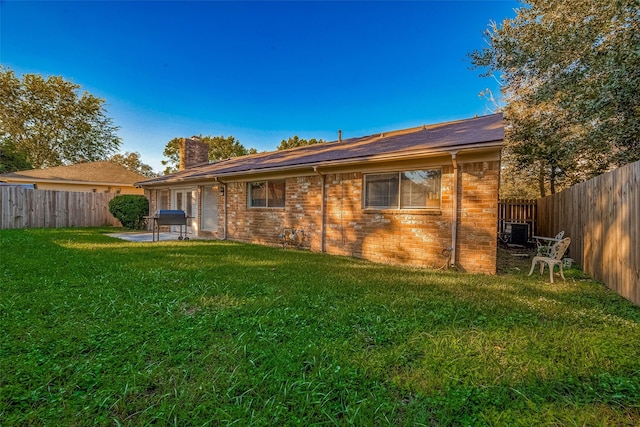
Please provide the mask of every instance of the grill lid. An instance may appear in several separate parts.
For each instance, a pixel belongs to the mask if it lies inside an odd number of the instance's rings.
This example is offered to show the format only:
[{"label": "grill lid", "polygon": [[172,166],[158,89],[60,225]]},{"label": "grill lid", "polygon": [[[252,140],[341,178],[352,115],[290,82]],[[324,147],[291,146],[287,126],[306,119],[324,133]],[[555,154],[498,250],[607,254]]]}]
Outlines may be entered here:
[{"label": "grill lid", "polygon": [[169,210],[166,209],[162,210],[158,210],[156,213],[156,217],[159,217],[171,215],[171,216],[178,215],[186,216],[185,212],[182,210]]}]

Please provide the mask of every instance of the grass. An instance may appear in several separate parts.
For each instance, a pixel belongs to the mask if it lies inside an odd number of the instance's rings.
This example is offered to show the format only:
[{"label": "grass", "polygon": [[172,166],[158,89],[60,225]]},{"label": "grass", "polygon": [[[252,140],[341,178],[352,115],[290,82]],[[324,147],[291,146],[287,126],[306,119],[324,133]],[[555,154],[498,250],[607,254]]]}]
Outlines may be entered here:
[{"label": "grass", "polygon": [[509,275],[485,276],[402,268],[307,252],[217,241],[130,243],[105,236],[109,229],[0,230],[0,425],[256,425],[511,425],[640,425],[640,309],[573,269],[566,273],[568,281],[548,284],[545,276],[527,277],[526,259],[521,266],[508,264]]}]

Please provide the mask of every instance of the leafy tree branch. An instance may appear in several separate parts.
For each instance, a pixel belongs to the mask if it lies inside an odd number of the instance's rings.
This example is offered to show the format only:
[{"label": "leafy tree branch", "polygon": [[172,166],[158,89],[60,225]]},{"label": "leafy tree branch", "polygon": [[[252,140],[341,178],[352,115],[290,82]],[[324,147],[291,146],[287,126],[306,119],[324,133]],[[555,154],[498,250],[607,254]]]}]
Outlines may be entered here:
[{"label": "leafy tree branch", "polygon": [[7,145],[9,140],[14,151],[25,156],[27,161],[35,168],[42,168],[87,161],[105,160],[119,149],[121,141],[117,134],[118,128],[106,114],[104,107],[105,101],[86,92],[79,93],[80,86],[59,76],[50,76],[46,78],[36,74],[26,74],[19,78],[10,69],[0,66],[0,141]]},{"label": "leafy tree branch", "polygon": [[486,70],[484,75],[498,78],[502,85],[505,119],[507,123],[507,150],[522,170],[529,169],[528,173],[538,171],[540,195],[556,191],[621,165],[640,159],[640,4],[635,0],[597,1],[587,0],[572,0],[561,2],[546,0],[527,0],[516,12],[516,18],[507,19],[500,24],[491,22],[485,33],[487,46],[470,54],[473,65]]}]

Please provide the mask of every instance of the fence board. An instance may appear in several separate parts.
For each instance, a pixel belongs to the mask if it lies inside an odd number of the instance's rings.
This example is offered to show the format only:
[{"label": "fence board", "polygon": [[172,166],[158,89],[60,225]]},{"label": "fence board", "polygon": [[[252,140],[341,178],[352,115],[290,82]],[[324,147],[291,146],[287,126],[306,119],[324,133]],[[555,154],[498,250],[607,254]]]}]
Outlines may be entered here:
[{"label": "fence board", "polygon": [[[630,170],[628,180],[626,184],[626,192],[625,203],[628,207],[627,214],[629,218],[627,224],[628,246],[628,256],[627,275],[625,279],[627,283],[636,283],[640,282],[640,277],[636,278],[636,273],[640,267],[640,260],[637,254],[638,237],[637,228],[632,224],[640,224],[640,208],[635,213],[636,218],[633,218],[634,213],[632,208],[633,206],[640,207],[637,196],[638,191],[633,191],[638,185],[638,181],[637,177],[640,172],[640,168]],[[634,296],[632,300],[640,301],[640,286],[633,286],[627,291]]]},{"label": "fence board", "polygon": [[121,226],[120,222],[110,214],[107,203],[117,195],[113,193],[74,192],[50,190],[39,190],[16,186],[0,186],[0,229],[27,228],[93,227],[102,226]]},{"label": "fence board", "polygon": [[598,177],[537,201],[538,217],[537,225],[540,234],[551,236],[561,230],[565,230],[565,235],[572,238],[570,253],[571,257],[582,266],[584,271],[595,278],[602,281],[611,289],[640,306],[640,162],[635,162]]},{"label": "fence board", "polygon": [[505,231],[507,223],[524,223],[529,225],[529,238],[536,234],[537,222],[537,214],[538,208],[536,200],[500,200],[498,206],[498,233],[503,233]]}]

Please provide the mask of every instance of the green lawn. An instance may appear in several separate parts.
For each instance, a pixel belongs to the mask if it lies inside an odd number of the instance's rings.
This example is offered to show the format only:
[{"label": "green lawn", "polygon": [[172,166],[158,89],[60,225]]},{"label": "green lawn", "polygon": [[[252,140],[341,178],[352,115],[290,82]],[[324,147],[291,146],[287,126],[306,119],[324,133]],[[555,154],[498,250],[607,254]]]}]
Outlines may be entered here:
[{"label": "green lawn", "polygon": [[0,425],[209,425],[429,425],[640,425],[640,309],[574,270],[567,272],[567,282],[546,283],[547,275],[528,278],[522,268],[494,277],[393,267],[309,252],[214,241],[131,243],[105,236],[108,229],[0,230]]}]

